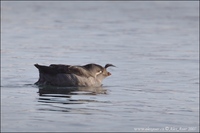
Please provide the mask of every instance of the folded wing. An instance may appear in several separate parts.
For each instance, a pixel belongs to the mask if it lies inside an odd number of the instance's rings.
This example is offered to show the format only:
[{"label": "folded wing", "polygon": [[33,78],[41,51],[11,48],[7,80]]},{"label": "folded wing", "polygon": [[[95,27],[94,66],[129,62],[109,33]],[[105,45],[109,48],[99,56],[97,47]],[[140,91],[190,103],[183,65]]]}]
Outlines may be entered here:
[{"label": "folded wing", "polygon": [[44,66],[36,64],[35,63],[35,67],[38,68],[40,73],[43,73],[52,75],[56,75],[61,73],[66,74],[73,74],[83,77],[87,77],[87,78],[92,76],[93,77],[88,71],[81,66],[73,66],[69,65],[57,64],[52,64],[49,66]]}]

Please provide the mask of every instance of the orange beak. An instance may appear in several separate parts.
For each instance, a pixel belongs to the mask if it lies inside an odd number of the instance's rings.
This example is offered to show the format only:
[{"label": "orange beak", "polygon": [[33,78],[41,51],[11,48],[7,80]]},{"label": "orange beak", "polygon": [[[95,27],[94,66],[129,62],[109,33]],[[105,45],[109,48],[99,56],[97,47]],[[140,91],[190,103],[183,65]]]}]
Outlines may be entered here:
[{"label": "orange beak", "polygon": [[108,72],[108,76],[112,75],[110,74],[112,73]]}]

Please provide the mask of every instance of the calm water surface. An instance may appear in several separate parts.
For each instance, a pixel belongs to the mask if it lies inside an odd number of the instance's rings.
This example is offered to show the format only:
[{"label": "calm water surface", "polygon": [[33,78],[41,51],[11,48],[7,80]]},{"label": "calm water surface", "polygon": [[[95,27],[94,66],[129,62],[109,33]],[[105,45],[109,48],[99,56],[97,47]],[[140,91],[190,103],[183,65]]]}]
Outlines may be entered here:
[{"label": "calm water surface", "polygon": [[[27,2],[23,1],[19,2],[7,2],[3,1],[1,4],[1,131],[26,131],[54,131],[126,131],[184,131],[195,132],[199,131],[199,6],[198,2],[159,2],[155,1],[151,2],[93,2],[89,1],[85,2]],[[103,86],[100,88],[58,88],[46,87],[40,88],[32,84],[38,80],[38,70],[32,65],[36,63],[47,65],[54,63],[77,65],[83,65],[89,63],[97,63],[104,66],[107,63],[111,63],[117,66],[116,68],[108,68],[112,75],[103,81]]]}]

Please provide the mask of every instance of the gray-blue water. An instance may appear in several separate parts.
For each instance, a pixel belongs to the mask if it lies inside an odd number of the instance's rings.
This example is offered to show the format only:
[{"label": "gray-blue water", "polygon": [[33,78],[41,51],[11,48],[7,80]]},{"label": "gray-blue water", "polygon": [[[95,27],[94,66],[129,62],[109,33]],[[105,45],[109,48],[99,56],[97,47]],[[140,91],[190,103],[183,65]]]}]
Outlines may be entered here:
[{"label": "gray-blue water", "polygon": [[[90,1],[74,2],[69,1],[51,2],[40,1],[34,2],[9,2],[3,1],[1,4],[1,131],[54,131],[126,131],[185,131],[192,132],[199,131],[199,2],[174,2],[148,1],[140,2],[128,1],[124,2],[116,1],[112,2],[104,1],[94,2]],[[107,63],[111,63],[117,66],[116,68],[107,68],[113,74],[103,81],[103,87],[98,89],[95,88],[72,91],[65,88],[39,88],[33,84],[38,80],[38,70],[32,65],[36,63],[47,65],[54,63],[76,65],[83,65],[89,63],[96,63],[103,66]]]}]

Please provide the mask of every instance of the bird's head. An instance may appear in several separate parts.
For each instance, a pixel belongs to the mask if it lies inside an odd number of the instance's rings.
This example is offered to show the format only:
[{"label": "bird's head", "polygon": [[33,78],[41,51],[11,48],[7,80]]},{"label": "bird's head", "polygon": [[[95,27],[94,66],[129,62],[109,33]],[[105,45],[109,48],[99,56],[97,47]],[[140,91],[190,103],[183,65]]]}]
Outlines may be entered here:
[{"label": "bird's head", "polygon": [[96,78],[101,81],[105,78],[111,75],[111,73],[107,71],[107,68],[113,66],[111,67],[116,67],[114,65],[110,64],[106,64],[105,67],[103,67],[97,64],[90,64],[83,66],[89,71],[90,71],[91,74]]},{"label": "bird's head", "polygon": [[107,71],[107,68],[110,67],[116,67],[114,65],[110,64],[106,64],[105,67],[102,67],[101,70],[96,73],[96,78],[101,81],[105,78],[111,75],[111,73]]}]

